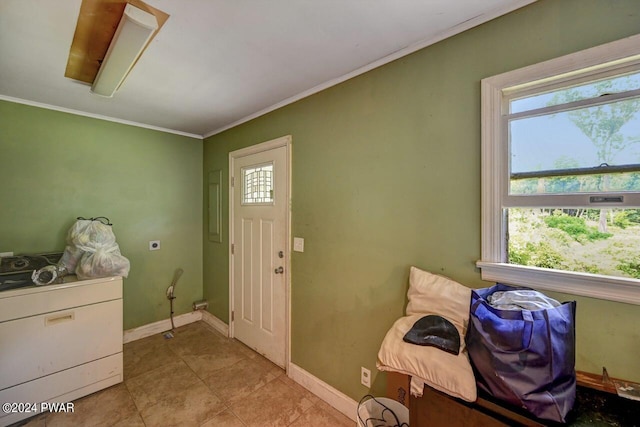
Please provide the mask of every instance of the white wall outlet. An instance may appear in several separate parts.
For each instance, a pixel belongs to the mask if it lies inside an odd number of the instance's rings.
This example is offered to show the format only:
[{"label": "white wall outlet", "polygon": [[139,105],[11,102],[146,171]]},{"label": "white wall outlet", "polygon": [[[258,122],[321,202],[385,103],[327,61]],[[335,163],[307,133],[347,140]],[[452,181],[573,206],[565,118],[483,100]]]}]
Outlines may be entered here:
[{"label": "white wall outlet", "polygon": [[366,387],[370,388],[371,386],[371,371],[365,367],[361,367],[361,384]]},{"label": "white wall outlet", "polygon": [[149,241],[149,249],[150,251],[159,250],[161,246],[160,245],[160,241],[158,240],[152,240],[154,241]]},{"label": "white wall outlet", "polygon": [[293,242],[293,250],[297,252],[304,252],[304,238],[296,237],[294,237]]}]

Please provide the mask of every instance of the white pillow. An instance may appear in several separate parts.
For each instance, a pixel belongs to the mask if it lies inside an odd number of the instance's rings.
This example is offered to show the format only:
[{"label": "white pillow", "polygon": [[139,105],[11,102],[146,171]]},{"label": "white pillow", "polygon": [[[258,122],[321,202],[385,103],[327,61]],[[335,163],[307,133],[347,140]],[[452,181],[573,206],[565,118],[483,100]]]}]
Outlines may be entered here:
[{"label": "white pillow", "polygon": [[473,402],[477,399],[476,383],[465,346],[463,346],[464,336],[461,337],[461,351],[457,356],[434,347],[417,345],[404,342],[403,337],[412,327],[414,323],[426,314],[421,313],[400,318],[386,334],[378,354],[377,368],[382,371],[391,371],[398,372],[412,376],[412,395],[422,396],[422,386],[414,393],[414,379],[419,379],[435,389],[466,401]]},{"label": "white pillow", "polygon": [[461,341],[461,351],[464,347],[464,338],[466,334],[469,318],[469,313],[471,294],[471,289],[448,278],[421,270],[415,267],[410,268],[410,285],[407,295],[409,300],[406,311],[406,315],[422,314],[422,317],[430,314],[442,316],[453,323],[460,333]]}]

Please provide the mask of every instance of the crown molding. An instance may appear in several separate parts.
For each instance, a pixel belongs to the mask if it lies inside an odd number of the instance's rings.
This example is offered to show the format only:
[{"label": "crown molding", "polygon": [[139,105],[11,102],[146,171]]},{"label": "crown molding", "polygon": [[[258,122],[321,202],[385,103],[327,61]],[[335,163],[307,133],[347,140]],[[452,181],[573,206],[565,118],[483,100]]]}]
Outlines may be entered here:
[{"label": "crown molding", "polygon": [[39,108],[47,109],[81,116],[132,126],[168,133],[194,138],[201,140],[204,139],[202,135],[185,132],[151,125],[98,114],[90,113],[82,111],[39,102],[12,97],[0,94],[0,100],[27,105]]}]

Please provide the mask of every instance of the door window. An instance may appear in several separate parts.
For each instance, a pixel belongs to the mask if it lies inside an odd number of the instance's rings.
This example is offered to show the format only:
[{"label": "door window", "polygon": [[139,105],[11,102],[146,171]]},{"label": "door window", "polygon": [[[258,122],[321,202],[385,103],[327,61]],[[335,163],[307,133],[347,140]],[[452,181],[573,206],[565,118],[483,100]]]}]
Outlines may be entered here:
[{"label": "door window", "polygon": [[273,163],[270,163],[246,168],[242,168],[242,205],[269,204],[273,204],[274,185],[273,174]]}]

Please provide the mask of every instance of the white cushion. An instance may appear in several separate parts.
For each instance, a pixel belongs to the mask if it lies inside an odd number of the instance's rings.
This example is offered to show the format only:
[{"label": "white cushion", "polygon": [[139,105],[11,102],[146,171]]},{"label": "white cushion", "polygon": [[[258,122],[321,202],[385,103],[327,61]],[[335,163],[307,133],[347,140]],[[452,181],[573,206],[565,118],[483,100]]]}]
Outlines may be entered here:
[{"label": "white cushion", "polygon": [[469,319],[469,313],[471,294],[471,289],[448,278],[421,270],[415,267],[410,268],[410,285],[407,295],[409,300],[406,311],[407,316],[417,314],[427,315],[432,314],[442,316],[454,324],[460,333],[462,350]]},{"label": "white cushion", "polygon": [[[413,379],[417,378],[435,389],[470,402],[475,401],[477,397],[476,382],[469,360],[464,339],[466,334],[469,318],[469,309],[472,290],[446,277],[430,273],[411,266],[410,275],[410,286],[407,294],[409,301],[406,311],[407,316],[397,320],[385,337],[379,352],[377,366],[379,370],[400,372],[412,376],[412,391],[415,391]],[[458,330],[461,339],[460,354],[453,355],[435,347],[421,346],[404,342],[403,337],[412,327],[415,322],[426,315],[439,315],[449,320]]]},{"label": "white cushion", "polygon": [[[411,328],[415,322],[426,314],[421,313],[400,318],[386,334],[378,354],[377,368],[382,371],[394,371],[412,376],[412,392],[413,390],[413,379],[417,378],[435,389],[466,401],[473,402],[477,399],[476,382],[465,347],[461,345],[461,352],[457,355],[450,354],[435,347],[417,345],[404,342],[403,337]],[[419,393],[414,391],[414,395],[420,396],[422,391],[420,387]]]}]

